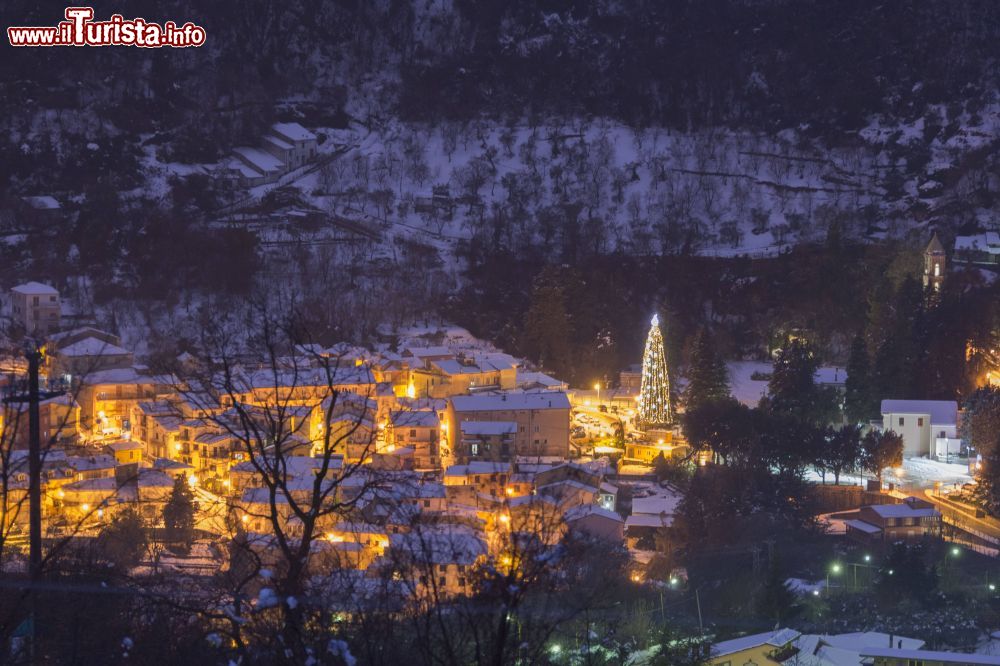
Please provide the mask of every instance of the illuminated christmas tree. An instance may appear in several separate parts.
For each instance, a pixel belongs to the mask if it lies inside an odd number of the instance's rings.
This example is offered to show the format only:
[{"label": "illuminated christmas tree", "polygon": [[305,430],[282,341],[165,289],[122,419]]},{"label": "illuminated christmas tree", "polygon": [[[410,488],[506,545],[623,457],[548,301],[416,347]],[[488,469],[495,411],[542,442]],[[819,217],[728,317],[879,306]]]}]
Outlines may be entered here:
[{"label": "illuminated christmas tree", "polygon": [[642,365],[641,388],[638,405],[639,422],[645,426],[660,426],[672,423],[669,389],[669,380],[662,336],[659,326],[658,316],[654,314],[646,342]]}]

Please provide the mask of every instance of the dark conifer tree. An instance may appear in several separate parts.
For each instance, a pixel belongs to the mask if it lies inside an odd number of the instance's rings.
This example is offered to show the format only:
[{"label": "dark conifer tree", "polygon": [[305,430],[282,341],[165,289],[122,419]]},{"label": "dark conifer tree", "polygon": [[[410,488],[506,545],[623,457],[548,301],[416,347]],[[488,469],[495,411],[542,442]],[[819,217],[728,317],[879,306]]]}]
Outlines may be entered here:
[{"label": "dark conifer tree", "polygon": [[876,415],[876,399],[871,382],[871,369],[866,344],[863,336],[859,334],[853,340],[847,366],[847,376],[845,384],[845,411],[848,421],[856,424],[863,423]]},{"label": "dark conifer tree", "polygon": [[687,409],[694,409],[708,401],[729,397],[730,390],[726,365],[717,354],[712,340],[706,329],[702,328],[696,337],[692,351],[690,368],[688,372],[688,383],[684,395]]}]

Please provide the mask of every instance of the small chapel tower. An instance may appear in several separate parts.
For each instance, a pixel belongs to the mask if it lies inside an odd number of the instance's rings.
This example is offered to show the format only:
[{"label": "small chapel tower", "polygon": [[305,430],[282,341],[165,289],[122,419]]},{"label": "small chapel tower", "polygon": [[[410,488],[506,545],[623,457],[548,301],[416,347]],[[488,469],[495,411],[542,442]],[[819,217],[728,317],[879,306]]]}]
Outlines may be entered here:
[{"label": "small chapel tower", "polygon": [[939,293],[945,278],[946,262],[946,256],[944,248],[935,232],[924,252],[924,259],[923,282],[925,289],[929,288],[933,293]]}]

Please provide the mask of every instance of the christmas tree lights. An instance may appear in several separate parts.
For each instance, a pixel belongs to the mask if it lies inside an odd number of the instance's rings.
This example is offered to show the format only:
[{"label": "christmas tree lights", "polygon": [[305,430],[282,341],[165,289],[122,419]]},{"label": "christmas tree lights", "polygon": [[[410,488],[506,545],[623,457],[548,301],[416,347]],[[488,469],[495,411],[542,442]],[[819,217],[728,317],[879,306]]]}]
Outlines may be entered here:
[{"label": "christmas tree lights", "polygon": [[659,326],[658,316],[654,315],[651,321],[651,326],[647,337],[642,364],[641,388],[638,405],[639,422],[644,426],[662,426],[672,422],[669,389],[669,380],[662,336]]}]

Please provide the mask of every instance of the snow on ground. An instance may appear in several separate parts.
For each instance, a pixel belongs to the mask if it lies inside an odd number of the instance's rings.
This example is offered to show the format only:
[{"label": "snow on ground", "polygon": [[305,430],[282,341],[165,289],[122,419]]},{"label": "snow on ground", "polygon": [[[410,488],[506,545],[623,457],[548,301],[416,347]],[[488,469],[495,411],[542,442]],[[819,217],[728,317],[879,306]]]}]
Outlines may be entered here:
[{"label": "snow on ground", "polygon": [[821,593],[826,586],[826,580],[821,580],[814,582],[810,582],[803,579],[795,578],[789,578],[785,581],[787,587],[794,593],[801,596],[810,595],[817,595]]},{"label": "snow on ground", "polygon": [[768,388],[768,383],[773,367],[770,362],[743,361],[729,361],[727,365],[731,392],[734,398],[747,406],[756,407],[762,397],[766,396]]},{"label": "snow on ground", "polygon": [[[761,399],[768,394],[768,385],[774,365],[768,361],[728,361],[727,366],[732,396],[749,407],[756,407]],[[818,368],[815,378],[817,382],[832,385],[842,385],[846,379],[846,370],[840,367],[828,366]]]},{"label": "snow on ground", "polygon": [[906,458],[901,469],[892,470],[891,475],[905,488],[922,488],[933,487],[936,482],[941,482],[943,486],[960,486],[973,480],[967,464],[948,463],[925,458]]},{"label": "snow on ground", "polygon": [[[883,475],[883,481],[907,489],[918,489],[931,488],[939,481],[944,487],[958,487],[973,481],[966,463],[948,463],[926,458],[905,458],[902,467],[886,469]],[[854,474],[841,474],[840,485],[864,485],[867,479],[873,478],[869,475],[864,477]],[[816,469],[808,468],[805,474],[806,480],[815,483],[822,483],[822,476]],[[827,472],[826,484],[833,484],[833,475]]]}]

